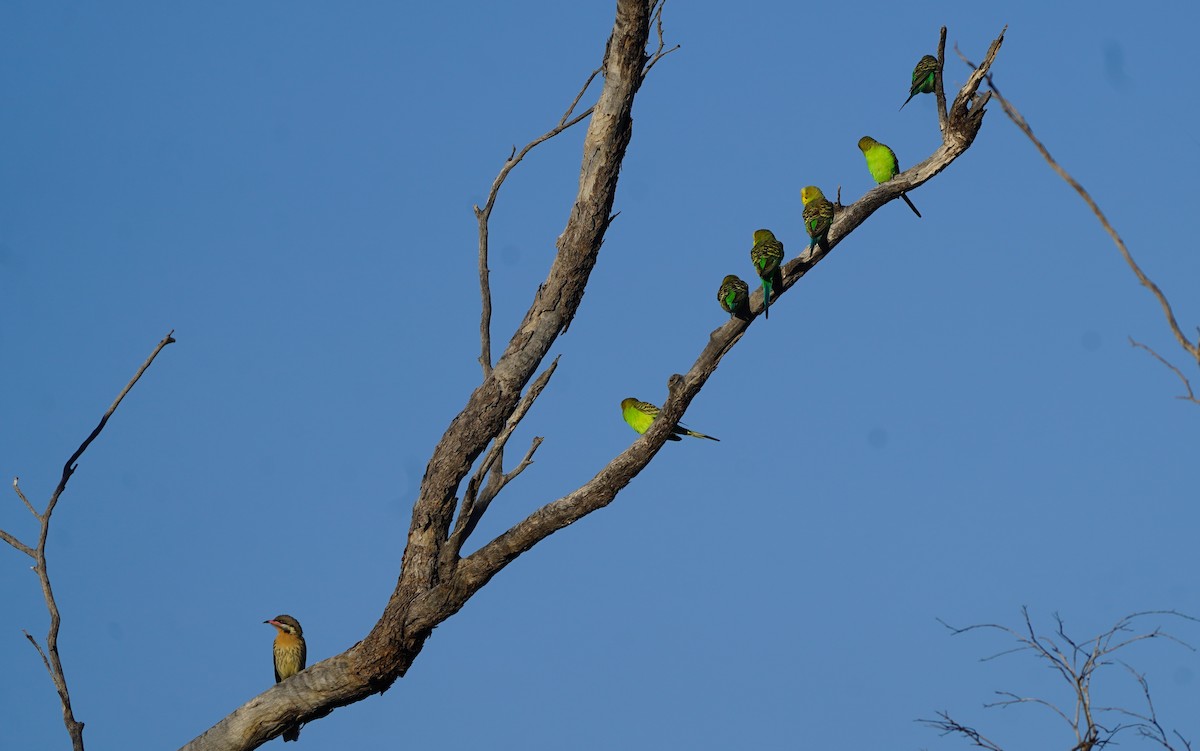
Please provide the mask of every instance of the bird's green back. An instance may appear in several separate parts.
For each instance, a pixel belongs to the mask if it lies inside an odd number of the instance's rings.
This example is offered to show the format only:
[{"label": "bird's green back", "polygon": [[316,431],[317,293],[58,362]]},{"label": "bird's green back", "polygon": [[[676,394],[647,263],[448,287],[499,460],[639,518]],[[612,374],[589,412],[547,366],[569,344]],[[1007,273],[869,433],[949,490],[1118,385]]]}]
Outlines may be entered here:
[{"label": "bird's green back", "polygon": [[760,278],[767,279],[777,270],[784,257],[784,251],[783,244],[775,238],[772,232],[765,229],[755,230],[753,238],[754,242],[750,253],[752,262]]},{"label": "bird's green back", "polygon": [[748,294],[748,285],[736,275],[727,275],[723,280],[717,295],[719,302],[726,311],[733,314],[746,303]]},{"label": "bird's green back", "polygon": [[859,147],[863,151],[870,174],[877,183],[883,183],[889,181],[900,172],[895,154],[889,147],[865,135],[859,142]]},{"label": "bird's green back", "polygon": [[933,93],[935,89],[935,80],[938,67],[937,58],[931,55],[924,55],[915,67],[912,76],[912,85],[910,91],[910,97],[917,93]]}]

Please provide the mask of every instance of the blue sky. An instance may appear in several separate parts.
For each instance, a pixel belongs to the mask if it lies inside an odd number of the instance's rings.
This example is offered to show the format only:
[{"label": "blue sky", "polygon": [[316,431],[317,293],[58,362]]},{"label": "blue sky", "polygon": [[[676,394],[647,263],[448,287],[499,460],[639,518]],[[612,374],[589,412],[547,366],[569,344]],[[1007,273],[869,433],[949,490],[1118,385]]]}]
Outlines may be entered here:
[{"label": "blue sky", "polygon": [[[508,152],[551,127],[602,55],[614,4],[531,1],[458,5],[373,3],[65,4],[10,1],[0,8],[0,340],[5,362],[0,411],[0,475],[43,506],[69,456],[162,335],[176,336],[82,460],[55,517],[49,562],[64,620],[60,647],[90,748],[179,747],[271,683],[269,617],[287,611],[304,623],[311,662],[345,650],[369,631],[394,586],[414,495],[433,445],[480,379],[474,215]],[[1200,615],[1195,559],[1200,411],[1177,400],[1174,375],[1126,342],[1130,335],[1175,357],[1162,316],[1084,206],[993,105],[974,147],[912,197],[925,218],[887,204],[751,329],[689,409],[685,422],[723,441],[671,444],[609,507],[552,537],[509,567],[433,635],[408,675],[389,691],[304,728],[304,747],[684,748],[963,748],[912,721],[945,709],[1011,748],[1075,743],[1038,709],[981,710],[996,688],[1062,699],[1048,672],[1025,656],[977,662],[1009,644],[989,635],[950,637],[936,621],[1017,623],[1022,604],[1046,627],[1056,610],[1076,637],[1102,631],[1127,612],[1166,607]],[[638,97],[612,225],[578,317],[554,349],[561,366],[511,445],[545,436],[535,464],[495,502],[472,540],[478,544],[586,480],[636,437],[618,417],[623,396],[661,402],[670,373],[686,371],[723,316],[713,297],[724,274],[748,276],[751,232],[772,227],[794,257],[803,245],[798,189],[814,183],[851,201],[873,186],[855,142],[866,133],[892,146],[904,167],[925,158],[939,142],[932,96],[898,111],[913,63],[935,50],[939,25],[976,61],[1005,23],[1010,26],[994,74],[1052,151],[1092,192],[1190,331],[1200,316],[1194,294],[1200,263],[1178,200],[1195,196],[1194,76],[1178,62],[1200,14],[1192,5],[1043,4],[904,3],[864,13],[861,4],[671,2],[665,12],[667,40],[683,46],[657,66]],[[492,220],[497,351],[545,275],[575,192],[582,128],[540,147],[509,179]],[[0,729],[12,748],[62,747],[65,738],[54,690],[20,629],[44,636],[46,613],[26,558],[6,547],[0,554]],[[1152,642],[1125,655],[1148,674],[1164,724],[1200,739],[1196,653]],[[10,493],[0,494],[0,527],[33,540],[33,520]],[[1127,678],[1115,669],[1102,701],[1134,703]],[[967,75],[949,51],[947,89]],[[1200,627],[1179,623],[1173,633],[1200,644]]]}]

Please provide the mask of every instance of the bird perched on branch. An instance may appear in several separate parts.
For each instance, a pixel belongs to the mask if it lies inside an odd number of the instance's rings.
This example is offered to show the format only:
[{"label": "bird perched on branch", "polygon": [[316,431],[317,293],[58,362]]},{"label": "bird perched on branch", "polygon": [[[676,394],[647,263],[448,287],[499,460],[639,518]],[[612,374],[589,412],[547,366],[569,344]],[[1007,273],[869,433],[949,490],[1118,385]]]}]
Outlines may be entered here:
[{"label": "bird perched on branch", "polygon": [[814,246],[819,244],[823,252],[828,252],[827,236],[835,213],[835,205],[825,198],[821,190],[815,186],[807,186],[801,189],[801,197],[803,208],[802,216],[806,230],[811,239],[809,249],[810,253]]},{"label": "bird perched on branch", "polygon": [[735,275],[726,275],[723,280],[716,296],[722,308],[732,316],[747,318],[749,291],[747,283]]},{"label": "bird perched on branch", "polygon": [[[295,618],[289,615],[284,614],[263,622],[275,627],[277,631],[273,645],[273,651],[275,678],[277,683],[296,674],[306,667],[306,646],[301,626]],[[299,740],[299,727],[293,727],[284,731],[282,735],[285,742]]]},{"label": "bird perched on branch", "polygon": [[769,308],[772,291],[775,285],[782,286],[782,280],[780,266],[784,257],[783,244],[777,240],[771,231],[766,229],[759,229],[753,233],[753,245],[750,252],[751,260],[761,280],[764,293],[764,316],[769,319]]},{"label": "bird perched on branch", "polygon": [[[868,136],[864,136],[858,141],[858,146],[864,154],[869,172],[878,185],[889,181],[900,172],[896,156],[890,148]],[[922,215],[903,191],[900,196],[919,219]]]},{"label": "bird perched on branch", "polygon": [[[622,399],[621,406],[623,418],[637,433],[644,434],[658,415],[660,411],[658,407],[650,403],[639,400],[633,397]],[[682,435],[719,441],[719,439],[687,428],[681,425],[676,425],[672,430],[672,434],[668,436],[668,440],[680,441]]]},{"label": "bird perched on branch", "polygon": [[937,58],[931,55],[925,55],[919,61],[913,70],[909,97],[905,101],[900,110],[918,93],[926,94],[935,92],[935,81],[938,70],[938,63]]}]

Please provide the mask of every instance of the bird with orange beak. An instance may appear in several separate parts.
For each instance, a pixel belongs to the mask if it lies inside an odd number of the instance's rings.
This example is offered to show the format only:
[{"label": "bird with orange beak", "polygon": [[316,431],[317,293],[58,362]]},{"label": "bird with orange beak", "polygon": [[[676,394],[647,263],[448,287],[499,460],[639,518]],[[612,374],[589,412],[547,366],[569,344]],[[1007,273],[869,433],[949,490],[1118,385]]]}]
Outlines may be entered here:
[{"label": "bird with orange beak", "polygon": [[[277,683],[296,674],[305,668],[306,660],[306,646],[301,626],[295,618],[289,615],[283,614],[263,622],[275,627],[277,631],[273,645],[273,651],[275,678]],[[300,729],[296,727],[284,731],[282,735],[284,741],[297,741]]]}]

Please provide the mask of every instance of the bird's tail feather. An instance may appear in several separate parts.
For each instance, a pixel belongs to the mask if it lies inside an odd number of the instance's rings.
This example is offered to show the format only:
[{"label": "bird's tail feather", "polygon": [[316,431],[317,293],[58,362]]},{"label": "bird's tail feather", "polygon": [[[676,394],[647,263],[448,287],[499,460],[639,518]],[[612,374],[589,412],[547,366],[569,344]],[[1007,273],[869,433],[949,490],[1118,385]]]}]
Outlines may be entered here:
[{"label": "bird's tail feather", "polygon": [[907,195],[901,192],[900,196],[909,207],[916,215],[919,218],[921,218],[921,214],[915,206],[907,196]]}]

